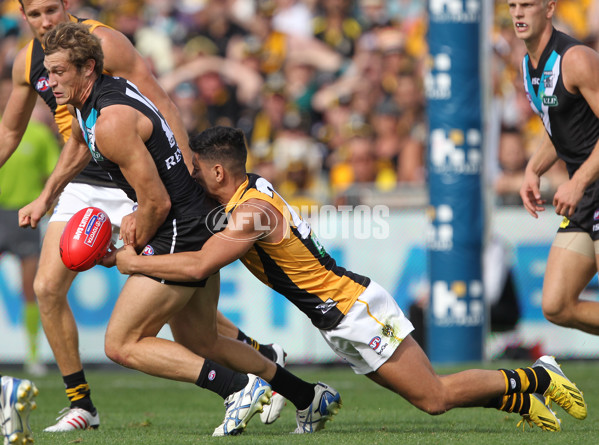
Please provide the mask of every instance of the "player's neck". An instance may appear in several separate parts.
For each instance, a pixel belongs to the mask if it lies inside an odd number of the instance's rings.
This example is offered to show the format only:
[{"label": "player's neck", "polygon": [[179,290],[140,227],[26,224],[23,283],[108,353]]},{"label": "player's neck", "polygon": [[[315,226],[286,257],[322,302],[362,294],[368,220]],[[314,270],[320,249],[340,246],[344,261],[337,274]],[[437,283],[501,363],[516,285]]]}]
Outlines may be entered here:
[{"label": "player's neck", "polygon": [[240,178],[232,177],[228,177],[225,184],[220,185],[218,190],[214,193],[213,197],[222,205],[227,205],[231,199],[237,192],[238,188],[245,182],[245,178],[240,180]]},{"label": "player's neck", "polygon": [[550,39],[553,32],[553,26],[550,25],[544,29],[544,30],[538,37],[538,38],[526,40],[525,43],[530,60],[532,65],[536,68],[545,49]]},{"label": "player's neck", "polygon": [[98,77],[94,77],[89,79],[86,79],[84,84],[82,85],[80,90],[71,104],[77,109],[81,109],[91,94],[95,81]]}]

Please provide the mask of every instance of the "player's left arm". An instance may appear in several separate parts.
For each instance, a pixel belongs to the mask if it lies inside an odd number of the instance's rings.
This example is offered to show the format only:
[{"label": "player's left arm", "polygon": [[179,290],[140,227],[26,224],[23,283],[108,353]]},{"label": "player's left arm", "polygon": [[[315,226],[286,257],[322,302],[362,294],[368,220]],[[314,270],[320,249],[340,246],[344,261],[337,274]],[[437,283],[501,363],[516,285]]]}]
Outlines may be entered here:
[{"label": "player's left arm", "polygon": [[245,203],[238,206],[232,214],[225,229],[221,232],[215,234],[208,239],[200,251],[175,253],[176,254],[148,256],[136,255],[132,249],[123,249],[116,253],[116,263],[119,270],[125,274],[141,273],[175,281],[199,281],[218,271],[223,267],[242,257],[253,245],[256,240],[260,239],[274,227],[277,223],[263,207]]},{"label": "player's left arm", "polygon": [[[567,90],[574,94],[581,93],[596,116],[599,118],[599,81],[599,53],[583,45],[571,47],[564,55],[562,62],[562,73],[564,84]],[[561,185],[554,196],[553,204],[557,214],[570,217],[574,212],[587,187],[599,178],[599,140],[590,155],[575,173],[570,180]]]},{"label": "player's left arm", "polygon": [[174,134],[189,171],[192,171],[192,155],[189,145],[189,139],[179,112],[176,106],[161,86],[151,71],[148,64],[127,38],[121,32],[105,27],[97,27],[93,32],[101,41],[104,54],[104,69],[108,71],[114,76],[122,77],[134,83],[142,94],[147,97],[155,104],[166,120]]},{"label": "player's left arm", "polygon": [[145,144],[152,132],[152,123],[146,116],[131,107],[123,105],[112,105],[103,109],[96,123],[96,144],[102,155],[106,158],[117,164],[126,179],[136,192],[138,207],[135,213],[135,234],[121,232],[124,244],[132,244],[138,250],[142,250],[166,218],[170,210],[171,203],[169,195],[159,175],[156,165]]}]

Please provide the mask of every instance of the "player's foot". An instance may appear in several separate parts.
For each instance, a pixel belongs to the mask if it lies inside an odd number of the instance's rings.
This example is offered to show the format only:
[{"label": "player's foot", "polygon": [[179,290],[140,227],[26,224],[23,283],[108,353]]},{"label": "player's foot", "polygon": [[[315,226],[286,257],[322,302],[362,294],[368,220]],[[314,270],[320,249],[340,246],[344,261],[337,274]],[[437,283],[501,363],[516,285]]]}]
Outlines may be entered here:
[{"label": "player's foot", "polygon": [[262,423],[267,424],[271,424],[275,422],[280,416],[283,409],[286,405],[286,401],[285,397],[278,393],[273,391],[271,399],[269,404],[264,406],[263,410],[260,414],[260,419]]},{"label": "player's foot", "polygon": [[532,366],[540,366],[546,369],[549,374],[551,381],[549,386],[543,395],[546,399],[547,404],[551,400],[563,408],[567,413],[576,418],[581,420],[587,418],[587,407],[582,392],[577,388],[576,384],[569,380],[562,371],[560,366],[552,356],[541,356]]},{"label": "player's foot", "polygon": [[3,376],[0,381],[1,386],[0,403],[0,413],[1,429],[5,445],[11,445],[16,444],[23,445],[33,443],[33,440],[29,423],[29,415],[31,411],[36,408],[35,398],[39,392],[34,383],[28,380],[15,378],[7,376]]},{"label": "player's foot", "polygon": [[[280,394],[273,391],[270,405],[265,405],[260,417],[261,422],[265,424],[272,424],[279,418],[282,410],[286,405],[286,399]],[[285,366],[287,355],[281,346],[275,343],[267,346],[272,347],[275,357],[275,362],[279,365],[283,367]]]},{"label": "player's foot", "polygon": [[60,416],[55,420],[59,421],[54,425],[48,427],[43,430],[45,432],[65,432],[77,430],[93,429],[97,429],[100,424],[99,416],[98,412],[92,413],[81,408],[72,408],[66,407],[60,411]]},{"label": "player's foot", "polygon": [[275,343],[274,343],[270,345],[272,348],[274,352],[275,356],[275,363],[283,367],[285,367],[287,354],[281,346]]},{"label": "player's foot", "polygon": [[315,388],[315,396],[310,406],[302,410],[297,410],[296,417],[297,427],[294,433],[299,434],[316,432],[324,428],[326,421],[330,420],[333,416],[337,414],[342,405],[339,393],[333,388],[319,381]]},{"label": "player's foot", "polygon": [[281,346],[275,343],[270,344],[261,344],[260,347],[259,352],[269,359],[273,361],[283,367],[285,366],[285,361],[287,355]]},{"label": "player's foot", "polygon": [[522,426],[524,430],[526,422],[532,427],[533,423],[545,431],[552,431],[557,432],[561,431],[561,422],[553,411],[549,407],[545,405],[544,400],[538,394],[530,394],[530,406],[529,413],[522,415],[522,419],[518,422],[517,427]]},{"label": "player's foot", "polygon": [[263,406],[269,404],[272,394],[272,390],[269,384],[261,378],[248,373],[249,380],[248,384],[241,390],[228,396],[224,402],[226,409],[225,417],[223,423],[214,430],[213,436],[237,435],[242,433],[245,429],[250,419],[258,412],[263,411]]}]

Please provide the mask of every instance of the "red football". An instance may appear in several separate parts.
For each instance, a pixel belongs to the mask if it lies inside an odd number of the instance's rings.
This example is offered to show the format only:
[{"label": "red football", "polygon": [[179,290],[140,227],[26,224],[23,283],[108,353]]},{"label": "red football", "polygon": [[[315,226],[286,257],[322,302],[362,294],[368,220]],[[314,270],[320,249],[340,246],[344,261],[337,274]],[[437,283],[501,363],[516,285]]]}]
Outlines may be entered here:
[{"label": "red football", "polygon": [[111,242],[112,228],[110,220],[107,214],[99,208],[93,207],[88,207],[79,211],[71,217],[64,229],[60,242],[60,252],[62,260],[66,267],[75,271],[85,271],[96,265],[99,260],[106,255]]}]

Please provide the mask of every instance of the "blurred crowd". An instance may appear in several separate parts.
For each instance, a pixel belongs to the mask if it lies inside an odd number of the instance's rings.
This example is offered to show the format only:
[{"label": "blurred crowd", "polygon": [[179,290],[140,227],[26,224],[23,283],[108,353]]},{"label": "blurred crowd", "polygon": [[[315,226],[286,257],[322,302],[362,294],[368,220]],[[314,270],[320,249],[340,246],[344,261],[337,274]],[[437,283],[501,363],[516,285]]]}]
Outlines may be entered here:
[{"label": "blurred crowd", "polygon": [[[97,19],[123,32],[147,59],[159,81],[178,106],[190,136],[214,125],[230,125],[244,129],[251,152],[249,169],[272,181],[292,205],[355,203],[362,187],[384,194],[426,185],[427,121],[423,79],[427,56],[426,33],[427,27],[426,2],[412,0],[70,0],[69,11],[77,16]],[[525,47],[515,38],[505,0],[497,0],[492,37],[492,104],[489,118],[488,169],[486,176],[505,204],[520,203],[517,194],[525,162],[537,144],[543,127],[527,103],[518,72]],[[10,66],[16,52],[30,37],[18,11],[18,0],[3,0],[0,24],[0,91],[4,96],[10,89]],[[599,14],[593,14],[594,0],[559,0],[557,13],[564,30],[593,45]],[[551,182],[563,181],[564,169],[558,164],[551,175]],[[37,116],[52,126],[52,117],[40,112]]]}]

